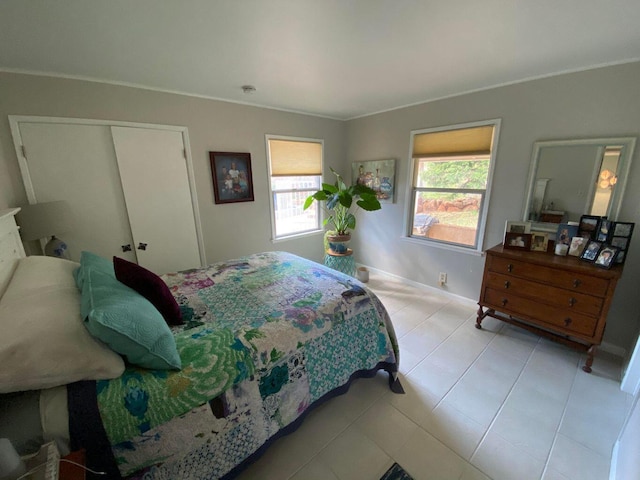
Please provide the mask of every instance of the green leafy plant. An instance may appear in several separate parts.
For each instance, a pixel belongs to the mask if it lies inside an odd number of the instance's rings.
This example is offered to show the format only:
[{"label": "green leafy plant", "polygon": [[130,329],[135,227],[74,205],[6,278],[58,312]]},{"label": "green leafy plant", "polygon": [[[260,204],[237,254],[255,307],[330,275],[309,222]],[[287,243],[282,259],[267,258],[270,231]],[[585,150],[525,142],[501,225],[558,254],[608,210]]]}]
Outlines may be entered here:
[{"label": "green leafy plant", "polygon": [[328,222],[333,225],[335,230],[338,235],[346,235],[356,227],[356,218],[352,210],[355,200],[355,205],[367,211],[372,211],[379,210],[381,206],[377,198],[375,191],[367,186],[358,184],[347,186],[341,176],[331,167],[331,172],[336,176],[336,180],[334,184],[322,183],[322,189],[317,191],[306,199],[303,209],[305,210],[311,206],[314,200],[320,202],[325,202],[325,207],[329,214],[324,221],[325,226]]}]

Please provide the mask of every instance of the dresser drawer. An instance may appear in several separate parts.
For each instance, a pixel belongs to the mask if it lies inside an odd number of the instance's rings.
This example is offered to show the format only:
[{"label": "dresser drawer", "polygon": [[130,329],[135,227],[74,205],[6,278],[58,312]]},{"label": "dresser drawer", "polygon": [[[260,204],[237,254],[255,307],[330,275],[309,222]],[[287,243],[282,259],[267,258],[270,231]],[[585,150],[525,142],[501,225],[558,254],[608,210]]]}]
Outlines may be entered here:
[{"label": "dresser drawer", "polygon": [[535,300],[561,308],[596,317],[600,315],[604,300],[600,297],[585,294],[574,291],[536,282],[513,276],[505,275],[493,272],[488,272],[486,279],[486,286],[493,289],[502,291]]},{"label": "dresser drawer", "polygon": [[487,259],[487,269],[491,272],[499,273],[537,281],[574,291],[587,293],[593,295],[604,297],[607,292],[609,284],[609,280],[578,273],[516,260],[499,257],[491,255]]},{"label": "dresser drawer", "polygon": [[482,303],[491,308],[518,318],[519,316],[524,320],[531,321],[541,326],[554,329],[555,331],[569,335],[577,335],[588,338],[593,336],[598,319],[566,309],[562,309],[554,306],[543,304],[537,301],[490,288],[484,288]]}]

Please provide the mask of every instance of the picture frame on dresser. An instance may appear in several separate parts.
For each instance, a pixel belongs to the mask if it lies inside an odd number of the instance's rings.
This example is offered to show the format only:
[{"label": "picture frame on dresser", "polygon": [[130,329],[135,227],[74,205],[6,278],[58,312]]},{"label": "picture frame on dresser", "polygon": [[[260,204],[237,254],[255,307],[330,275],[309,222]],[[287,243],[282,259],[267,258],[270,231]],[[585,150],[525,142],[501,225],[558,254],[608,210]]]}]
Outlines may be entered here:
[{"label": "picture frame on dresser", "polygon": [[590,239],[595,240],[597,235],[600,222],[602,217],[598,216],[588,215],[582,215],[580,219],[578,230],[578,236],[588,236]]},{"label": "picture frame on dresser", "polygon": [[597,256],[594,262],[594,265],[599,267],[608,269],[613,265],[616,257],[619,251],[617,247],[605,244],[599,251]]},{"label": "picture frame on dresser", "polygon": [[530,250],[540,252],[547,252],[548,248],[549,237],[548,233],[544,232],[531,232],[532,239],[531,240],[531,245]]},{"label": "picture frame on dresser", "polygon": [[531,245],[532,235],[527,233],[511,232],[506,232],[504,240],[504,248],[518,250],[528,251],[531,249]]},{"label": "picture frame on dresser", "polygon": [[596,240],[603,242],[608,242],[612,235],[613,231],[613,222],[604,218],[600,222],[598,228],[598,232],[596,236]]},{"label": "picture frame on dresser", "polygon": [[566,223],[560,223],[557,230],[555,244],[563,244],[569,246],[571,243],[572,239],[578,235],[578,225]]},{"label": "picture frame on dresser", "polygon": [[510,232],[515,233],[528,234],[531,230],[531,222],[507,220],[505,223],[505,235]]},{"label": "picture frame on dresser", "polygon": [[626,259],[631,239],[635,224],[631,222],[612,222],[610,239],[609,242],[612,246],[618,247],[619,251],[614,262],[621,265]]},{"label": "picture frame on dresser", "polygon": [[588,241],[587,237],[574,236],[571,240],[570,246],[569,248],[568,255],[577,257],[581,256],[585,248]]},{"label": "picture frame on dresser", "polygon": [[594,262],[598,256],[600,250],[602,246],[602,242],[594,240],[590,240],[587,244],[585,248],[580,257],[583,261]]}]

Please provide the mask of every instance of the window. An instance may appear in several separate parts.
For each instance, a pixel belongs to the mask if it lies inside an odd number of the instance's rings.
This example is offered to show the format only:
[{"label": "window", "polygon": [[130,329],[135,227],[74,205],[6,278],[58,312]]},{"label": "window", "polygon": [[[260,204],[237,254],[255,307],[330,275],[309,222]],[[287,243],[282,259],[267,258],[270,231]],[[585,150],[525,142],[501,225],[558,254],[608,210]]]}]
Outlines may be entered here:
[{"label": "window", "polygon": [[321,214],[316,202],[308,209],[303,211],[303,206],[307,197],[321,188],[322,174],[323,140],[307,139],[267,135],[267,151],[269,166],[271,199],[272,231],[274,240],[321,230]]},{"label": "window", "polygon": [[499,119],[485,122],[412,132],[412,196],[408,236],[429,242],[455,246],[471,250],[481,251],[491,178],[493,169],[494,147],[497,141]]}]

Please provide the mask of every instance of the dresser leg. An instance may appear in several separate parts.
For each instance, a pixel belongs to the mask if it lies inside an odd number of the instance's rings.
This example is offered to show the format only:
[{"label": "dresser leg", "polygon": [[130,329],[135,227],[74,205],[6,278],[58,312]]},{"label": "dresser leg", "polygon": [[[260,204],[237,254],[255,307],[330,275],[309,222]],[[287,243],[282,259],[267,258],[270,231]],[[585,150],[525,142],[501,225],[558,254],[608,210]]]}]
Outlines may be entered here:
[{"label": "dresser leg", "polygon": [[587,359],[585,364],[582,368],[582,370],[588,373],[589,373],[593,372],[591,367],[593,363],[596,350],[596,345],[592,345],[587,351]]},{"label": "dresser leg", "polygon": [[477,313],[476,325],[474,326],[478,329],[481,329],[481,323],[485,315],[483,309],[483,308],[480,304]]}]

